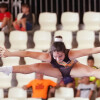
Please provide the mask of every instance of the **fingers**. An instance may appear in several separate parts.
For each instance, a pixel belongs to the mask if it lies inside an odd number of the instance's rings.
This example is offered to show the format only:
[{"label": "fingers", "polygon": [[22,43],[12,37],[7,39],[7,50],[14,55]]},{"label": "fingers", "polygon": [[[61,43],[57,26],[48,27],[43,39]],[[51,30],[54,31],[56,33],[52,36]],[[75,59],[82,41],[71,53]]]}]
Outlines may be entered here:
[{"label": "fingers", "polygon": [[0,57],[5,57],[4,54],[6,49],[2,47],[0,47]]}]

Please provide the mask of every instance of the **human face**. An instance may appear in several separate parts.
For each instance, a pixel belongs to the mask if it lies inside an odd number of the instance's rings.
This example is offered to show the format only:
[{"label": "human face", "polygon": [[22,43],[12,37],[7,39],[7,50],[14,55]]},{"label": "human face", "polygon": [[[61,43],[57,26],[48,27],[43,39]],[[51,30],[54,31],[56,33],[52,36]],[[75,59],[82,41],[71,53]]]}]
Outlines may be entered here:
[{"label": "human face", "polygon": [[37,73],[36,74],[36,79],[41,79],[39,80],[43,79],[43,74]]},{"label": "human face", "polygon": [[22,7],[22,12],[26,14],[27,13],[29,12],[29,8],[25,7]]},{"label": "human face", "polygon": [[89,60],[87,61],[88,65],[88,66],[93,67],[94,65],[94,61],[93,60]]},{"label": "human face", "polygon": [[83,77],[82,79],[82,83],[87,84],[89,84],[89,77]]},{"label": "human face", "polygon": [[7,9],[8,8],[0,8],[0,11],[1,13],[5,13]]},{"label": "human face", "polygon": [[54,51],[53,54],[53,58],[58,62],[62,62],[63,61],[65,57],[65,53],[58,51],[60,52]]}]

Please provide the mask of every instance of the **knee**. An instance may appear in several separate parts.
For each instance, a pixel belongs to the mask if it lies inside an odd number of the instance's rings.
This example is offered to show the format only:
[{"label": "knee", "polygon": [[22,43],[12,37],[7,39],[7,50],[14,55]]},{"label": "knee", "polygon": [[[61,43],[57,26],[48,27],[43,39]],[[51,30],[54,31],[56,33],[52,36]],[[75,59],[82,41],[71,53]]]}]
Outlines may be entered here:
[{"label": "knee", "polygon": [[16,23],[16,22],[15,20],[13,23],[13,27]]},{"label": "knee", "polygon": [[86,72],[86,76],[94,76],[94,70],[87,70]]},{"label": "knee", "polygon": [[36,63],[31,65],[32,66],[31,69],[33,72],[39,72],[40,70],[39,65],[40,67],[40,63]]},{"label": "knee", "polygon": [[26,18],[24,18],[19,21],[23,22],[21,23],[26,22]]}]

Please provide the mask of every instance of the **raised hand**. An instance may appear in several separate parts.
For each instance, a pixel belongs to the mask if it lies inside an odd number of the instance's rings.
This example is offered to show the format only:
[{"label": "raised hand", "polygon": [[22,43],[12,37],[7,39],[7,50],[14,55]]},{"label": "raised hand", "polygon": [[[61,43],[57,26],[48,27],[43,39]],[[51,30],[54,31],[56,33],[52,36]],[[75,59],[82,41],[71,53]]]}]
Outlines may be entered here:
[{"label": "raised hand", "polygon": [[0,47],[0,57],[7,57],[7,52],[10,52],[4,47]]}]

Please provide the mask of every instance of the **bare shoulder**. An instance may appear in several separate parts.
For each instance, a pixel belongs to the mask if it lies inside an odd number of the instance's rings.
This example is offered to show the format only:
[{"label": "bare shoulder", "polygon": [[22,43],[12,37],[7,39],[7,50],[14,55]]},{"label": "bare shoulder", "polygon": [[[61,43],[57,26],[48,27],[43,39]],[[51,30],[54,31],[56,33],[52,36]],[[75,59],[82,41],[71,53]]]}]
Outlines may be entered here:
[{"label": "bare shoulder", "polygon": [[46,52],[42,52],[42,55],[41,53],[40,58],[43,58],[45,60],[43,61],[50,62],[51,62],[51,54]]}]

